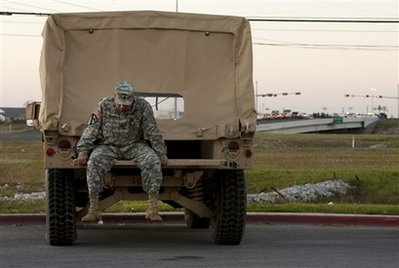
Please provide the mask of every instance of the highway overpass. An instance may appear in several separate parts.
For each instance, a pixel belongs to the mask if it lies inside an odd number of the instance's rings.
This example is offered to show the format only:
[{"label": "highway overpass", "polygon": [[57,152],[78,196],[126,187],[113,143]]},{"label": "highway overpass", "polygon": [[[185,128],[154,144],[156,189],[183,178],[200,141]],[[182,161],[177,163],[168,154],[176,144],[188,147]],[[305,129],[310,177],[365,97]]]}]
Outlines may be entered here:
[{"label": "highway overpass", "polygon": [[379,118],[371,117],[345,117],[343,118],[329,118],[311,119],[289,120],[272,120],[262,121],[258,123],[257,128],[257,132],[281,133],[286,134],[304,133],[313,132],[334,131],[341,130],[360,129],[364,129],[371,124],[377,121]]}]

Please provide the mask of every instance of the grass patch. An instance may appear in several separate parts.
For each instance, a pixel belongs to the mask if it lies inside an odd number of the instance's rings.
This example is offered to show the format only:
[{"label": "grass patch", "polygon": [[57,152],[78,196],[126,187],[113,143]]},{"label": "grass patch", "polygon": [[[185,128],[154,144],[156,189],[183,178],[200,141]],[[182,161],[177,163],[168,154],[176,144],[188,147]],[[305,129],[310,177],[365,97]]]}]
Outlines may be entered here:
[{"label": "grass patch", "polygon": [[383,134],[383,133],[390,134],[398,134],[399,132],[399,119],[391,119],[387,120],[379,120],[376,122],[374,127],[372,133],[376,133]]},{"label": "grass patch", "polygon": [[24,120],[18,120],[20,121],[6,122],[0,123],[0,134],[5,133],[15,132],[19,132],[29,130],[29,128]]},{"label": "grass patch", "polygon": [[256,193],[270,191],[271,187],[281,189],[296,185],[300,185],[308,183],[314,183],[331,179],[341,179],[349,183],[357,182],[358,186],[357,192],[347,199],[366,204],[399,204],[399,135],[370,135],[360,134],[355,136],[355,149],[351,146],[353,135],[345,134],[315,134],[281,135],[262,133],[257,133],[254,143],[255,147],[254,165],[252,170],[247,171],[249,193]]},{"label": "grass patch", "polygon": [[[288,135],[257,133],[254,140],[255,152],[253,169],[246,171],[247,179],[248,193],[270,192],[271,187],[278,189],[309,183],[314,183],[331,179],[341,179],[349,183],[358,182],[358,190],[350,195],[335,201],[341,205],[328,206],[321,204],[280,204],[276,205],[258,204],[248,204],[248,211],[286,211],[295,212],[295,207],[302,212],[364,213],[371,214],[397,214],[399,199],[399,135],[335,134],[310,134]],[[42,146],[42,141],[25,142],[0,142],[0,197],[11,196],[18,192],[25,193],[45,191],[44,170]],[[25,213],[44,212],[44,201],[0,201],[0,213]],[[111,212],[122,212],[145,211],[146,202],[139,202],[123,201],[116,204],[106,211]],[[161,207],[161,211],[175,210],[166,204]],[[352,148],[352,141],[355,136],[355,148]]]},{"label": "grass patch", "polygon": [[[392,215],[399,215],[399,205],[367,204],[334,203],[334,205],[330,205],[318,203],[298,203],[276,204],[248,203],[247,208],[247,212],[276,212],[299,213],[333,213],[356,214],[369,214]],[[44,200],[36,200],[32,201],[14,201],[0,202],[0,214],[19,213],[45,213],[46,209]],[[144,212],[147,208],[148,203],[144,201],[121,201],[105,210],[106,213],[125,213]],[[178,211],[185,211],[182,209],[175,209],[164,203],[161,202],[159,207],[161,212]]]},{"label": "grass patch", "polygon": [[399,206],[397,205],[366,204],[349,204],[345,203],[338,204],[336,203],[333,205],[313,203],[298,203],[276,204],[272,204],[250,203],[247,209],[252,212],[276,212],[299,213],[331,213],[354,214],[364,214],[387,215],[399,215]]},{"label": "grass patch", "polygon": [[393,169],[389,170],[364,170],[356,169],[337,172],[334,170],[301,170],[295,169],[283,170],[279,169],[275,170],[256,169],[247,172],[248,176],[248,193],[270,192],[272,188],[278,189],[282,189],[290,187],[294,185],[301,185],[309,183],[315,183],[328,180],[336,179],[340,179],[352,185],[357,183],[357,191],[351,196],[347,197],[348,200],[352,200],[360,203],[391,204],[399,204],[399,172]]},{"label": "grass patch", "polygon": [[[119,201],[119,202],[115,204],[109,208],[104,211],[106,212],[112,213],[131,212],[145,212],[148,206],[148,201]],[[159,207],[160,211],[166,212],[167,211],[183,211],[183,209],[176,209],[165,203],[161,202],[159,202]]]},{"label": "grass patch", "polygon": [[15,200],[11,201],[0,201],[0,214],[19,213],[45,213],[46,209],[45,204],[45,200],[40,200],[20,201]]},{"label": "grass patch", "polygon": [[0,185],[8,184],[11,188],[19,186],[19,190],[26,193],[34,191],[39,191],[39,189],[44,189],[44,169],[42,143],[39,141],[30,142],[26,141],[19,141],[17,142],[0,142],[1,153],[0,156]]}]

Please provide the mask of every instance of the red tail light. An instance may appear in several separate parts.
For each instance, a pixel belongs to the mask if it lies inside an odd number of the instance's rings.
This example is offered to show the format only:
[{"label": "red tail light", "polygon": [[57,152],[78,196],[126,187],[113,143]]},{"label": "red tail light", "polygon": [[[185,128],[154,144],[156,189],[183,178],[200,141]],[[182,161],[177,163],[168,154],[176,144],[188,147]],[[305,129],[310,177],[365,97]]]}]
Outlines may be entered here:
[{"label": "red tail light", "polygon": [[248,159],[249,158],[252,156],[252,151],[250,149],[246,149],[245,151],[245,155]]},{"label": "red tail light", "polygon": [[60,140],[58,144],[58,147],[61,149],[70,149],[71,147],[71,145],[69,141],[65,140]]},{"label": "red tail light", "polygon": [[52,148],[47,148],[46,153],[46,155],[50,157],[54,155],[56,153],[54,149]]},{"label": "red tail light", "polygon": [[229,142],[228,147],[229,150],[234,152],[239,150],[239,146],[240,147],[238,142],[232,141],[233,142]]}]

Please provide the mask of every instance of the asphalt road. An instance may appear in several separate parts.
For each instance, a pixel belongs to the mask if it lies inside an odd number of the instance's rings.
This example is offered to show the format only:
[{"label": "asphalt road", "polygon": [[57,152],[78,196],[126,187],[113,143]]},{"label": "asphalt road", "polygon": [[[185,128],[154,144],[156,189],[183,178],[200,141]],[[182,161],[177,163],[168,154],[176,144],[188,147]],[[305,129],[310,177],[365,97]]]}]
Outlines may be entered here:
[{"label": "asphalt road", "polygon": [[0,225],[0,267],[163,267],[302,267],[395,267],[399,267],[399,229],[388,227],[357,227],[322,225],[253,224],[248,224],[243,241],[239,246],[221,246],[213,244],[209,230],[199,230],[189,229],[182,223],[147,223],[129,224],[79,225],[78,230],[78,239],[73,246],[63,247],[50,247],[44,239],[45,225]]}]

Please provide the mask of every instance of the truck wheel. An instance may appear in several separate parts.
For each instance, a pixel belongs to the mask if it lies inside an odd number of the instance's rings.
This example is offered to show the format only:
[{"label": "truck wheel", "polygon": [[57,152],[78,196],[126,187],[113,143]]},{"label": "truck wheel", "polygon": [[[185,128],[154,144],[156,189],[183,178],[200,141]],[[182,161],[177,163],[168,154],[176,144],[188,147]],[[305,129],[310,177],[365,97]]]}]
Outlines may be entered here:
[{"label": "truck wheel", "polygon": [[214,241],[216,244],[225,245],[239,245],[244,234],[246,215],[246,184],[244,172],[241,170],[236,170],[228,171],[220,171],[215,174],[215,179],[218,179],[219,184],[216,190],[216,194],[214,202],[215,214],[212,218],[211,223],[211,230]]},{"label": "truck wheel", "polygon": [[205,229],[209,228],[210,224],[210,219],[208,218],[201,218],[193,212],[191,210],[185,209],[185,222],[188,227],[194,229]]},{"label": "truck wheel", "polygon": [[74,178],[71,170],[63,169],[46,169],[47,204],[46,227],[46,239],[50,245],[58,245],[56,246],[70,245],[75,241],[77,236],[76,229],[74,183]]}]

